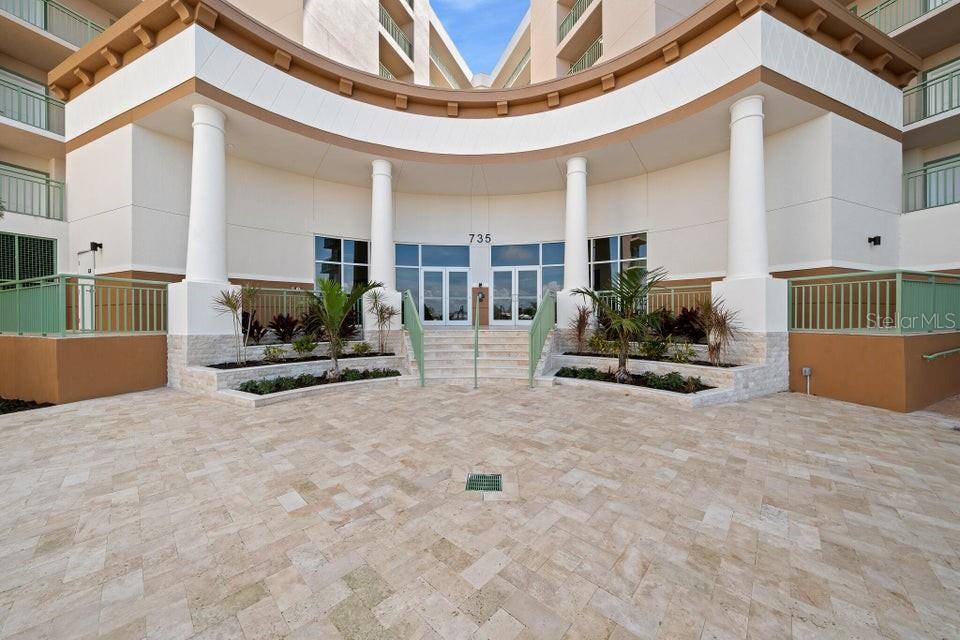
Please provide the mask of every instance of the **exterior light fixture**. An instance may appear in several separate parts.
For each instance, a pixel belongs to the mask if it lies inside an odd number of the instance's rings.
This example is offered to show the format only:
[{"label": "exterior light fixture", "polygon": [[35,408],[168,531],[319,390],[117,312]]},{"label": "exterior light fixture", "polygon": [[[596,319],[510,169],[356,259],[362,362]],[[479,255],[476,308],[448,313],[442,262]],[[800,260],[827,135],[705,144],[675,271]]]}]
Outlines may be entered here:
[{"label": "exterior light fixture", "polygon": [[875,247],[881,245],[881,235],[872,236],[867,238],[868,244]]}]

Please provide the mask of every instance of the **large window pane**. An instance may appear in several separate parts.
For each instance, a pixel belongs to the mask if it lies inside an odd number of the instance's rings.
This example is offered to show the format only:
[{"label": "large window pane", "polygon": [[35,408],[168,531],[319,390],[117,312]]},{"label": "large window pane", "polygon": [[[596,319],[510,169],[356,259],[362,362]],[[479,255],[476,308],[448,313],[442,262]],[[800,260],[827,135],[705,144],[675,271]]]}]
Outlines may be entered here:
[{"label": "large window pane", "polygon": [[342,261],[341,255],[341,240],[337,238],[318,236],[315,239],[315,259],[319,261],[325,261],[338,262]]},{"label": "large window pane", "polygon": [[647,257],[647,251],[646,234],[633,234],[629,235],[621,236],[621,260],[634,259],[642,259]]},{"label": "large window pane", "polygon": [[614,237],[593,239],[592,244],[592,261],[609,261],[619,259],[618,252],[618,237]]},{"label": "large window pane", "polygon": [[563,289],[563,266],[548,266],[542,268],[542,288],[544,296],[549,291],[558,291]]},{"label": "large window pane", "polygon": [[368,264],[368,243],[364,241],[344,240],[343,245],[343,262],[349,263]]},{"label": "large window pane", "polygon": [[465,246],[443,245],[423,245],[421,248],[422,266],[469,267],[469,247]]},{"label": "large window pane", "polygon": [[542,245],[542,265],[560,265],[564,263],[565,253],[564,254],[565,249],[563,241],[556,243],[546,243]]},{"label": "large window pane", "polygon": [[415,302],[419,305],[420,294],[419,289],[419,269],[415,268],[408,268],[398,267],[396,270],[396,281],[397,289],[401,292],[410,291]]},{"label": "large window pane", "polygon": [[340,282],[341,280],[341,267],[339,264],[331,263],[317,263],[316,268],[316,277],[319,279],[329,279]]},{"label": "large window pane", "polygon": [[343,265],[343,285],[345,289],[350,289],[357,285],[366,283],[368,280],[368,270],[367,266],[359,265]]},{"label": "large window pane", "polygon": [[503,266],[531,266],[540,264],[539,244],[524,244],[522,245],[509,245],[493,246],[491,249],[491,258],[492,266],[496,267]]},{"label": "large window pane", "polygon": [[414,244],[396,244],[395,249],[396,265],[401,266],[419,266],[419,246]]},{"label": "large window pane", "polygon": [[592,288],[599,291],[610,290],[612,275],[614,263],[602,263],[600,264],[594,264],[592,268]]}]

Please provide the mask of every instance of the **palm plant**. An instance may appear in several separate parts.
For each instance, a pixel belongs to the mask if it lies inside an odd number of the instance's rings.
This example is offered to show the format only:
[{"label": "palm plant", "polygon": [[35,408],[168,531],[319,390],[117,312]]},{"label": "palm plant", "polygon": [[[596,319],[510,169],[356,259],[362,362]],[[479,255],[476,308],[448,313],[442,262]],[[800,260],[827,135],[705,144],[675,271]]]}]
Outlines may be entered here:
[{"label": "palm plant", "polygon": [[[244,285],[241,291],[242,305],[241,328],[243,335],[243,355],[245,361],[246,357],[246,349],[252,336],[249,329],[256,321],[256,302],[261,290],[253,285]],[[244,317],[248,315],[246,323],[243,322]]]},{"label": "palm plant", "polygon": [[714,298],[700,307],[699,322],[700,326],[707,338],[708,348],[708,358],[714,366],[720,365],[726,351],[735,338],[740,329],[737,320],[738,312],[726,308],[722,298]]},{"label": "palm plant", "polygon": [[241,324],[241,316],[243,305],[243,295],[241,290],[237,289],[227,289],[221,291],[213,298],[213,308],[221,315],[228,314],[231,316],[235,339],[236,357],[236,363],[239,365],[243,364],[245,360],[242,353]]},{"label": "palm plant", "polygon": [[376,289],[371,291],[368,297],[368,309],[373,316],[377,325],[379,349],[379,354],[385,354],[392,323],[395,318],[400,315],[400,310],[386,303],[386,295],[382,289]]},{"label": "palm plant", "polygon": [[569,321],[569,327],[573,334],[576,344],[576,353],[583,353],[587,342],[587,337],[593,312],[589,306],[585,305],[578,305],[576,315]]},{"label": "palm plant", "polygon": [[339,281],[327,279],[317,279],[317,289],[312,295],[311,308],[306,318],[306,331],[313,335],[326,335],[329,342],[332,368],[331,377],[337,381],[340,377],[338,359],[347,340],[346,325],[351,312],[358,302],[370,291],[382,287],[382,283],[376,282],[355,285],[349,292],[345,291]]},{"label": "palm plant", "polygon": [[660,268],[650,271],[643,269],[630,269],[613,276],[609,290],[605,292],[598,292],[588,288],[575,289],[572,293],[584,296],[592,301],[597,317],[605,317],[608,327],[608,331],[615,336],[618,347],[618,369],[615,376],[617,381],[623,383],[627,378],[627,365],[631,341],[643,335],[649,323],[649,315],[646,308],[648,295],[666,276],[666,270]]}]

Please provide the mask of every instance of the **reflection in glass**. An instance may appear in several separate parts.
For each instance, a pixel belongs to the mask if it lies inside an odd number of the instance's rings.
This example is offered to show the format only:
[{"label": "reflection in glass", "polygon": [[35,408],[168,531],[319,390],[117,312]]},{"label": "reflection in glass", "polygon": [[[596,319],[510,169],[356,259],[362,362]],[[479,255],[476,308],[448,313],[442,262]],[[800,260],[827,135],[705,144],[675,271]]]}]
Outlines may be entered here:
[{"label": "reflection in glass", "polygon": [[549,266],[542,268],[542,290],[545,296],[548,291],[559,291],[563,289],[563,266]]},{"label": "reflection in glass", "polygon": [[469,295],[468,286],[468,274],[465,272],[448,272],[448,321],[468,321],[468,315]]},{"label": "reflection in glass", "polygon": [[613,263],[602,263],[600,264],[594,264],[592,268],[592,289],[599,291],[605,291],[610,289],[612,275]]},{"label": "reflection in glass", "polygon": [[565,248],[563,242],[559,242],[555,243],[546,243],[542,245],[542,265],[562,265],[564,262],[565,253],[564,255]]},{"label": "reflection in glass", "polygon": [[342,284],[345,289],[350,289],[358,285],[368,283],[368,267],[364,265],[350,265],[348,264],[343,266],[343,279]]},{"label": "reflection in glass", "polygon": [[368,264],[368,243],[365,241],[343,240],[343,262],[349,263]]},{"label": "reflection in glass", "polygon": [[414,244],[396,244],[395,249],[396,265],[401,266],[412,266],[417,267],[420,265],[419,258],[419,246]]},{"label": "reflection in glass", "polygon": [[623,272],[634,269],[646,269],[646,260],[636,260],[634,261],[625,261],[621,263],[621,272]]},{"label": "reflection in glass", "polygon": [[491,249],[491,262],[493,267],[506,266],[517,266],[540,265],[539,244],[523,244],[521,245],[509,245],[493,246]]},{"label": "reflection in glass", "polygon": [[465,246],[445,245],[421,245],[421,257],[423,266],[464,267],[469,267],[469,247]]},{"label": "reflection in glass", "polygon": [[316,275],[317,279],[323,279],[325,280],[330,279],[341,283],[341,272],[339,264],[327,263],[316,263]]},{"label": "reflection in glass", "polygon": [[493,274],[493,299],[492,303],[493,309],[493,319],[498,320],[509,321],[513,320],[512,308],[513,304],[513,271],[495,271]]},{"label": "reflection in glass", "polygon": [[618,237],[599,238],[592,240],[593,249],[592,254],[592,261],[609,261],[618,259]]},{"label": "reflection in glass", "polygon": [[443,322],[443,272],[433,271],[423,271],[423,321]]},{"label": "reflection in glass", "polygon": [[320,236],[315,236],[315,259],[319,261],[324,261],[341,262],[341,240],[337,238],[332,238]]},{"label": "reflection in glass", "polygon": [[518,307],[517,314],[518,321],[528,321],[532,320],[536,312],[538,301],[538,284],[539,275],[537,270],[517,270]]},{"label": "reflection in glass", "polygon": [[396,280],[397,288],[401,293],[409,290],[414,301],[419,305],[420,295],[420,288],[419,277],[420,273],[418,268],[408,268],[398,267],[396,270]]},{"label": "reflection in glass", "polygon": [[636,259],[643,259],[647,257],[647,244],[645,232],[638,234],[634,234],[621,236],[621,260]]}]

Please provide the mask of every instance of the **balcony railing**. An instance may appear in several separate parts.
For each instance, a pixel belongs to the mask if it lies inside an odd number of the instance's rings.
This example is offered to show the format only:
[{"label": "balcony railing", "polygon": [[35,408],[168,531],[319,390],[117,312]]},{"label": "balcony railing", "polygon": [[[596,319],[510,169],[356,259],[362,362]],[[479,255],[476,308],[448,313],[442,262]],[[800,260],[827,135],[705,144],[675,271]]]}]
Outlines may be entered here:
[{"label": "balcony railing", "polygon": [[960,157],[945,162],[928,166],[921,169],[906,173],[904,177],[904,212],[909,212],[953,204],[960,202]]},{"label": "balcony railing", "polygon": [[459,89],[462,87],[432,48],[430,50],[430,58],[438,68],[443,76],[453,89]]},{"label": "balcony railing", "polygon": [[577,0],[567,15],[558,27],[557,43],[561,42],[569,33],[584,14],[594,0]]},{"label": "balcony railing", "polygon": [[569,68],[568,75],[574,74],[585,70],[593,66],[603,54],[603,41],[602,36],[586,49],[585,53]]},{"label": "balcony railing", "polygon": [[873,9],[863,14],[862,18],[875,27],[885,33],[890,33],[947,3],[952,0],[886,0]]},{"label": "balcony railing", "polygon": [[531,50],[529,47],[508,79],[504,86],[508,88],[512,87],[521,73],[524,67],[529,63],[531,55]]},{"label": "balcony railing", "polygon": [[396,79],[393,73],[381,62],[379,65],[379,73],[380,77],[391,80],[395,80]]},{"label": "balcony railing", "polygon": [[52,0],[0,0],[0,10],[6,11],[31,24],[52,34],[68,42],[77,47],[81,47],[105,30],[99,25],[70,9]]},{"label": "balcony railing", "polygon": [[61,101],[21,86],[17,83],[0,76],[0,115],[37,128],[43,129],[62,136],[64,132],[64,105]]},{"label": "balcony railing", "polygon": [[940,273],[905,271],[860,272],[823,276],[813,276],[790,279],[788,313],[790,330],[845,333],[901,334],[935,331],[960,331],[960,276]]},{"label": "balcony railing", "polygon": [[63,220],[64,206],[64,183],[8,165],[0,165],[0,198],[3,202],[5,211],[9,212],[59,220]]},{"label": "balcony railing", "polygon": [[383,5],[380,5],[380,23],[398,45],[407,55],[413,61],[414,49],[412,44],[404,32],[392,17]]},{"label": "balcony railing", "polygon": [[[677,315],[681,313],[684,308],[692,310],[700,308],[710,303],[712,294],[711,285],[685,285],[673,287],[657,287],[649,291],[647,299],[639,303],[637,311],[652,311],[665,310]],[[599,296],[611,306],[618,306],[615,295],[609,291],[598,291]]]},{"label": "balcony railing", "polygon": [[930,117],[955,109],[960,108],[960,68],[950,74],[925,81],[904,91],[904,124],[909,125]]},{"label": "balcony railing", "polygon": [[55,335],[84,334],[124,334],[165,333],[167,317],[167,286],[165,282],[67,274],[49,276],[0,283],[0,333]]}]

